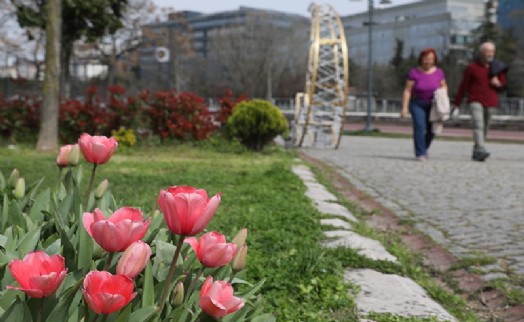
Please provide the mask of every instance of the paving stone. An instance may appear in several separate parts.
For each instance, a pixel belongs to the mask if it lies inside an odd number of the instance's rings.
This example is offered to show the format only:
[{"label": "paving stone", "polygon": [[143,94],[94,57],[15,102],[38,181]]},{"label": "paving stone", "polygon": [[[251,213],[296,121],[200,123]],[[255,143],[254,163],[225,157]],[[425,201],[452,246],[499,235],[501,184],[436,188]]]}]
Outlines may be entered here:
[{"label": "paving stone", "polygon": [[419,285],[409,278],[390,274],[385,274],[369,269],[355,270],[347,271],[344,276],[346,281],[357,285],[361,288],[356,300],[357,309],[360,314],[379,313],[387,313],[394,314],[405,317],[434,317],[441,321],[456,321],[456,319],[451,315],[439,304],[430,298],[428,294]]},{"label": "paving stone", "polygon": [[306,196],[310,197],[314,202],[321,201],[337,201],[337,198],[322,185],[317,183],[311,182],[304,182],[307,188],[306,192]]},{"label": "paving stone", "polygon": [[306,181],[316,181],[315,177],[311,170],[307,167],[303,165],[297,165],[292,167],[292,171],[303,180]]},{"label": "paving stone", "polygon": [[328,226],[332,226],[338,228],[349,229],[347,230],[351,229],[351,225],[347,222],[343,220],[335,218],[331,218],[327,219],[321,219],[320,222],[323,225]]},{"label": "paving stone", "polygon": [[357,222],[358,221],[355,217],[348,209],[341,205],[337,203],[332,202],[316,201],[315,204],[317,208],[321,213],[333,215],[341,216],[353,222]]},{"label": "paving stone", "polygon": [[357,234],[351,231],[337,230],[339,231],[327,231],[323,233],[329,238],[337,238],[323,243],[325,247],[333,248],[340,247],[347,247],[356,250],[358,254],[369,258],[373,260],[379,260],[397,262],[397,258],[389,253],[378,241]]}]

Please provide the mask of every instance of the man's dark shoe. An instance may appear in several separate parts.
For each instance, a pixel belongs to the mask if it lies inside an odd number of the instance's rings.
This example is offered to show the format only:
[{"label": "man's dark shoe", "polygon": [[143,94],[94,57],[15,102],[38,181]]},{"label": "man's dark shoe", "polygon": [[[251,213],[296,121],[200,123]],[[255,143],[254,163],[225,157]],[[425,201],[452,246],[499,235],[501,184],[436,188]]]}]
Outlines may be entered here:
[{"label": "man's dark shoe", "polygon": [[472,156],[472,160],[477,161],[484,162],[490,155],[491,154],[485,151],[475,151]]}]

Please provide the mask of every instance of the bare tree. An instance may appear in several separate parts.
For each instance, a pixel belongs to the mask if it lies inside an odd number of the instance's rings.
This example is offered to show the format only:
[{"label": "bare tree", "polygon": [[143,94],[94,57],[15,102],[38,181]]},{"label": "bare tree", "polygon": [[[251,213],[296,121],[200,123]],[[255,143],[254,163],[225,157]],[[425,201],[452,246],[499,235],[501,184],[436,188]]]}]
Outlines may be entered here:
[{"label": "bare tree", "polygon": [[37,146],[37,150],[53,150],[57,148],[58,142],[58,124],[59,104],[60,70],[60,41],[62,17],[61,14],[61,0],[49,0],[46,7],[46,16],[47,20],[46,29],[46,62],[45,79],[43,87],[43,102],[41,114],[41,123]]},{"label": "bare tree", "polygon": [[[214,57],[210,55],[215,60],[220,73],[217,77],[229,85],[235,92],[245,93],[253,97],[262,97],[271,96],[275,89],[275,84],[279,84],[284,72],[294,75],[301,73],[305,76],[307,53],[307,36],[308,26],[307,21],[297,22],[286,28],[279,27],[271,21],[271,17],[264,14],[251,14],[246,15],[245,22],[215,30],[211,46],[213,50]],[[303,90],[303,81],[296,90]],[[301,76],[296,79],[303,79]]]}]

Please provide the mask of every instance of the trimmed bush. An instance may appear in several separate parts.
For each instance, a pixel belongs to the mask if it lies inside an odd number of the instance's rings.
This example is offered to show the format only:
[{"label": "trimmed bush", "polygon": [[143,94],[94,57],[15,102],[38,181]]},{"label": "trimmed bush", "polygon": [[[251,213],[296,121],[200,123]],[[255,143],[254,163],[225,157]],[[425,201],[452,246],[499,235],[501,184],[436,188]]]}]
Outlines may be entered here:
[{"label": "trimmed bush", "polygon": [[255,100],[241,102],[236,105],[231,116],[227,122],[227,132],[231,137],[239,139],[244,145],[250,149],[257,151],[262,151],[266,145],[279,135],[287,136],[288,130],[288,126],[286,118],[278,108],[266,100],[254,99]]}]

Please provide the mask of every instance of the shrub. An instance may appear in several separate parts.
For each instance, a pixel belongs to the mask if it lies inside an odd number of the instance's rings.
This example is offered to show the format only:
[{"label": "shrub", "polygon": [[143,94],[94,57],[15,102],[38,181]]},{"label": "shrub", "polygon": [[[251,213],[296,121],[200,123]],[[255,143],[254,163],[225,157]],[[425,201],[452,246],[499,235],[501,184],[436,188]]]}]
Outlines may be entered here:
[{"label": "shrub", "polygon": [[38,99],[31,97],[18,97],[8,100],[4,98],[0,95],[0,135],[14,143],[21,138],[26,139],[39,130],[40,101]]},{"label": "shrub", "polygon": [[235,106],[239,103],[248,99],[246,95],[241,95],[235,98],[231,90],[226,90],[223,96],[217,99],[219,103],[220,107],[219,111],[215,114],[215,119],[219,124],[220,128],[224,126],[231,115]]},{"label": "shrub", "polygon": [[158,135],[163,139],[185,139],[204,140],[214,131],[215,127],[212,122],[212,118],[207,106],[204,103],[204,99],[192,93],[184,93],[176,94],[172,92],[157,92],[151,97],[141,97],[146,100],[149,106],[147,110],[150,121],[150,127],[154,135]]},{"label": "shrub", "polygon": [[255,99],[250,101],[245,101],[237,104],[232,114],[227,123],[227,132],[231,137],[239,139],[248,148],[256,151],[260,151],[278,135],[287,135],[288,131],[288,127],[286,118],[278,108],[266,100]]}]

